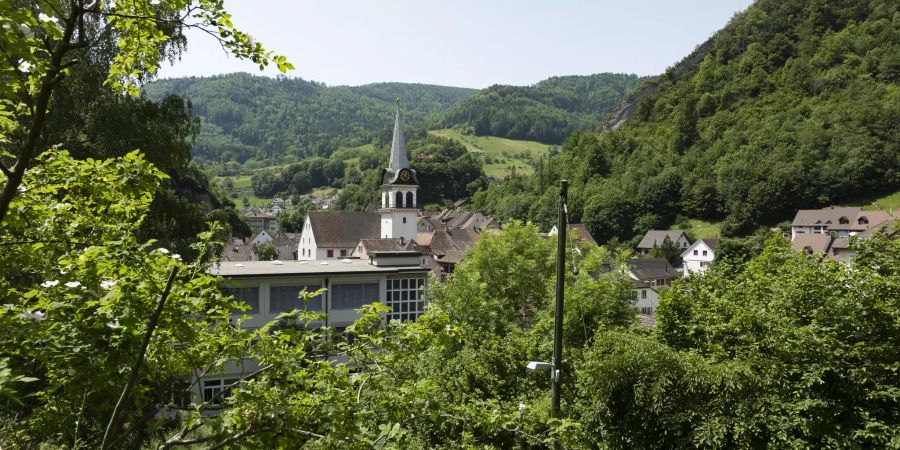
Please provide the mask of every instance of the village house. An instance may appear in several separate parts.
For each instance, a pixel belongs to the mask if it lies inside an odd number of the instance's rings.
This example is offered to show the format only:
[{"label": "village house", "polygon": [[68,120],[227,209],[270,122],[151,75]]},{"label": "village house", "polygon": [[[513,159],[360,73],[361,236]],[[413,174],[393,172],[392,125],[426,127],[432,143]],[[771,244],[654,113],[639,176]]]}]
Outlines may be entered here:
[{"label": "village house", "polygon": [[641,240],[637,246],[638,253],[641,255],[650,255],[653,251],[653,249],[661,247],[667,238],[674,244],[676,248],[683,251],[691,245],[685,233],[680,230],[649,230]]},{"label": "village house", "polygon": [[684,276],[687,276],[693,273],[701,273],[707,270],[709,266],[714,260],[718,243],[718,239],[703,238],[696,241],[683,252],[681,256],[683,263]]},{"label": "village house", "polygon": [[809,256],[820,255],[836,261],[849,264],[852,258],[858,253],[852,247],[853,240],[862,240],[869,239],[875,232],[883,232],[892,239],[900,239],[900,231],[897,227],[899,219],[891,218],[849,237],[838,237],[836,233],[798,233],[791,242],[791,247],[795,250]]},{"label": "village house", "polygon": [[858,207],[831,207],[817,210],[798,210],[791,224],[791,238],[792,242],[799,234],[831,234],[835,237],[847,237],[854,236],[873,227],[883,223],[892,217],[884,211],[868,211]]},{"label": "village house", "polygon": [[665,288],[670,287],[673,281],[681,276],[679,273],[665,258],[634,258],[627,261],[629,275],[632,279],[644,282],[655,288]]},{"label": "village house", "polygon": [[243,211],[245,217],[248,223],[253,230],[258,230],[277,231],[278,227],[275,213],[268,209],[262,208],[245,208]]},{"label": "village house", "polygon": [[635,304],[636,312],[640,315],[653,317],[659,304],[659,290],[647,282],[633,279],[632,282],[634,286]]}]

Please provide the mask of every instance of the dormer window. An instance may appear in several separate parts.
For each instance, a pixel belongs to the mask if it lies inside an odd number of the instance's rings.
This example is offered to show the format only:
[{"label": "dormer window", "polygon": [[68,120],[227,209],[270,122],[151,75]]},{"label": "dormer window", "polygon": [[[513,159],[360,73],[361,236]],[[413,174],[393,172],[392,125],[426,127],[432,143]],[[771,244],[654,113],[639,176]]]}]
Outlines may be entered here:
[{"label": "dormer window", "polygon": [[869,224],[869,222],[866,216],[863,216],[858,219],[858,224],[861,225],[865,225]]},{"label": "dormer window", "polygon": [[845,216],[843,216],[839,218],[839,224],[849,224],[849,219]]}]

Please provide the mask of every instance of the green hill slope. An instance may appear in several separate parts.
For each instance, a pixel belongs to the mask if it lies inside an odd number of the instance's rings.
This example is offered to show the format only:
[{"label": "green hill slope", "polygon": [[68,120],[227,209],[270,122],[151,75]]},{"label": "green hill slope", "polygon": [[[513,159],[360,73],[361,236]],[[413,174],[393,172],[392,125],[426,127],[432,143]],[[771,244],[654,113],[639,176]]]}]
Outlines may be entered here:
[{"label": "green hill slope", "polygon": [[551,143],[560,143],[573,132],[595,129],[610,111],[645,79],[635,75],[602,73],[586,76],[566,76],[549,78],[532,86],[515,86],[495,85],[481,91],[457,104],[441,117],[440,124],[445,127],[471,127],[476,135],[486,135]]},{"label": "green hill slope", "polygon": [[530,174],[534,172],[534,166],[541,158],[550,154],[553,146],[534,141],[514,140],[490,136],[481,136],[465,135],[454,129],[441,129],[439,130],[431,130],[427,133],[461,142],[469,152],[473,153],[480,158],[487,176],[497,179],[502,179],[512,174],[514,169],[516,174]]},{"label": "green hill slope", "polygon": [[327,156],[336,149],[390,140],[395,97],[402,97],[407,124],[420,127],[425,118],[476,92],[471,89],[408,83],[384,83],[353,87],[340,86],[332,87],[300,79],[272,78],[237,73],[229,75],[199,78],[195,77],[160,80],[145,86],[146,96],[156,99],[172,93],[191,100],[194,113],[203,119],[203,128],[193,148],[194,158],[207,165],[244,165],[258,167],[295,161],[313,156]]},{"label": "green hill slope", "polygon": [[[723,235],[746,234],[759,227],[790,219],[798,209],[853,202],[861,198],[871,198],[900,190],[900,61],[900,13],[894,0],[759,0],[735,18],[685,64],[676,65],[631,100],[632,116],[600,135],[583,132],[567,139],[560,157],[549,165],[546,176],[572,179],[570,211],[575,221],[584,221],[599,240],[629,239],[649,228],[670,226],[678,215],[721,222]],[[541,193],[535,180],[522,180],[516,184],[492,188],[478,197],[476,205],[495,215],[531,219],[542,223],[552,220],[553,189]]]}]

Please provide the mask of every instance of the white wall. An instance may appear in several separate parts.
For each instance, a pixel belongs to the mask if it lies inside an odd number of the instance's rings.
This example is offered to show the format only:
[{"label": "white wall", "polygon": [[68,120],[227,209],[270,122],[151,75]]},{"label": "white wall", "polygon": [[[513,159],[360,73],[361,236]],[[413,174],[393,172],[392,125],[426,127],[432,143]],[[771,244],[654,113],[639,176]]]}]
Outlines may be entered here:
[{"label": "white wall", "polygon": [[415,240],[417,233],[416,214],[415,210],[402,211],[385,211],[381,213],[382,217],[381,222],[381,238],[398,238],[402,237],[409,240]]},{"label": "white wall", "polygon": [[638,313],[642,313],[642,308],[649,308],[649,314],[647,315],[655,316],[656,309],[659,304],[659,295],[657,290],[650,287],[645,288],[635,288],[635,292],[637,297],[637,301],[635,307]]},{"label": "white wall", "polygon": [[[715,252],[704,243],[702,241],[698,241],[690,248],[689,248],[686,255],[682,257],[684,265],[684,275],[686,276],[692,273],[697,273],[702,272],[708,269],[708,265],[715,259]],[[694,251],[696,251],[698,255],[693,255]],[[703,254],[705,250],[706,255]]]},{"label": "white wall", "polygon": [[298,260],[312,260],[317,258],[317,247],[311,227],[309,215],[305,220],[300,239],[297,256]]}]

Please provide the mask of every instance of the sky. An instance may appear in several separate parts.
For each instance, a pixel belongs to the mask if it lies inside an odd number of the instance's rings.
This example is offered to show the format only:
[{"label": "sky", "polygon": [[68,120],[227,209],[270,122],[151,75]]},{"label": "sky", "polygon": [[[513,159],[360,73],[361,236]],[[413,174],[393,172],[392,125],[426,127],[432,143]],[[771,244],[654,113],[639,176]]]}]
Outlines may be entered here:
[{"label": "sky", "polygon": [[[286,56],[296,69],[287,75],[334,85],[354,85],[392,81],[481,88],[496,84],[529,85],[555,75],[583,75],[606,72],[658,75],[723,27],[734,14],[747,8],[753,1],[749,0],[383,0],[226,0],[225,7],[232,15],[233,23],[275,52]],[[261,73],[253,63],[228,56],[212,38],[196,31],[188,33],[188,50],[173,66],[164,61],[159,77],[206,76],[240,71],[275,76],[279,71],[271,67]]]}]

